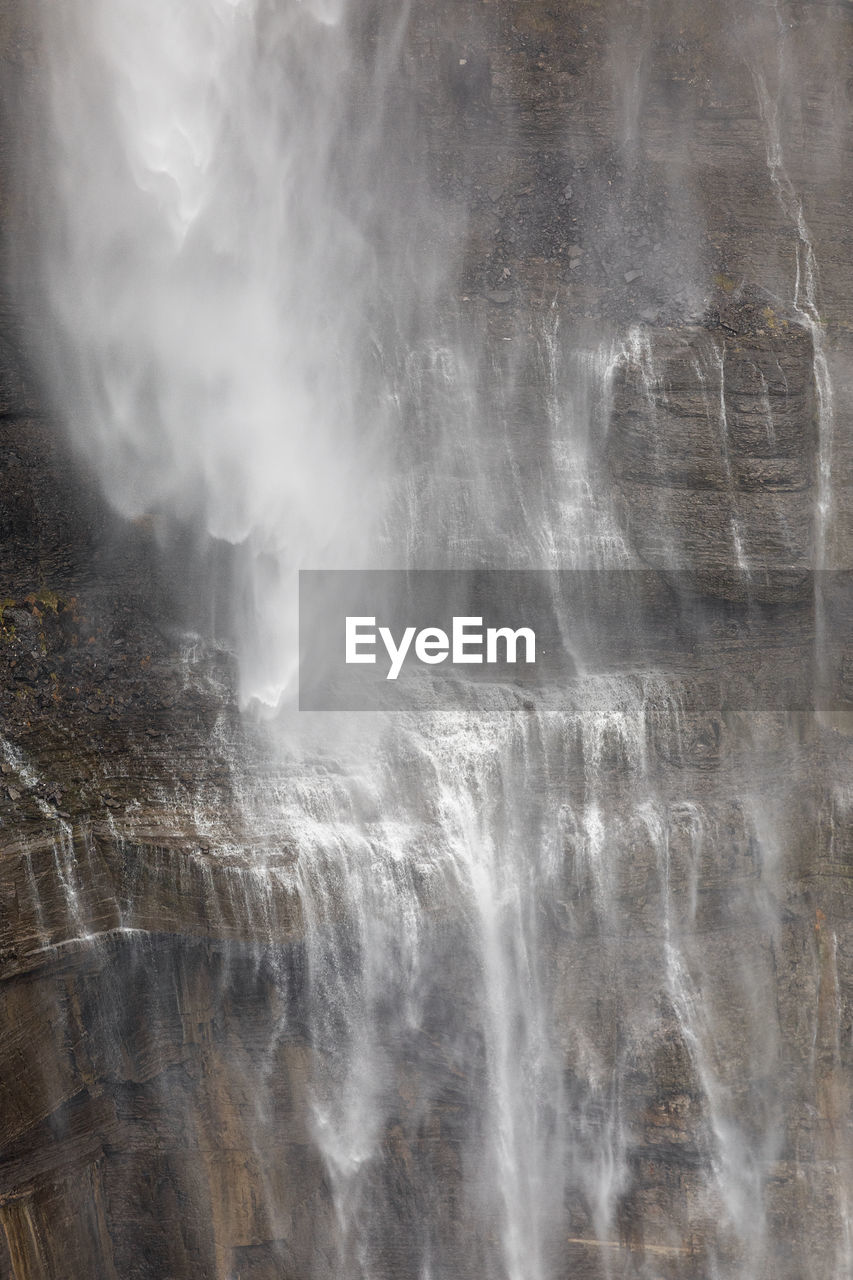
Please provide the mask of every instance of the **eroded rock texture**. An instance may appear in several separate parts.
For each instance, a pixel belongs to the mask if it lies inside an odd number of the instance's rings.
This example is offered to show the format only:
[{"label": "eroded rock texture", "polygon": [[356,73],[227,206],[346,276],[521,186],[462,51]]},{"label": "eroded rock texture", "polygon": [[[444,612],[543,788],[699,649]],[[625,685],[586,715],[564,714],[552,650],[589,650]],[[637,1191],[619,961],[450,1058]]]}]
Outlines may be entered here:
[{"label": "eroded rock texture", "polygon": [[777,321],[769,304],[763,322],[773,329],[739,333],[717,327],[638,330],[618,374],[608,445],[611,471],[624,498],[632,542],[645,562],[665,569],[681,565],[700,572],[727,564],[736,569],[757,561],[768,569],[807,569],[815,563],[815,515],[817,507],[819,430],[814,381],[813,337],[797,319]]}]

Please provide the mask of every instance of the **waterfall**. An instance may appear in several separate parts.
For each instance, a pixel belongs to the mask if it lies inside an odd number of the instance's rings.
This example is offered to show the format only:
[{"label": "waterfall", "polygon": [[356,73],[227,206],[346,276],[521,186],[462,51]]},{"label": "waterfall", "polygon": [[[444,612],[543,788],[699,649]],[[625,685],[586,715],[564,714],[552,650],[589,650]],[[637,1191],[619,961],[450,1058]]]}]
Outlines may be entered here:
[{"label": "waterfall", "polygon": [[369,54],[360,61],[347,4],[113,3],[45,11],[54,168],[44,230],[48,252],[46,290],[58,329],[65,410],[74,414],[76,441],[102,475],[112,502],[124,516],[179,521],[236,547],[244,696],[275,705],[294,680],[296,568],[359,565],[379,545],[402,424],[397,389],[385,369],[391,346],[410,330],[418,300],[407,296],[407,279],[416,273],[428,280],[438,269],[427,244],[434,229],[418,212],[418,174],[398,152],[406,138],[393,83],[407,7],[387,13]]},{"label": "waterfall", "polygon": [[[49,841],[24,853],[16,893],[36,950],[128,944],[130,958],[91,1000],[122,1058],[124,984],[144,990],[154,1049],[127,1077],[197,1145],[198,1166],[174,1201],[203,1238],[204,1275],[407,1280],[556,1280],[560,1277],[843,1280],[852,1256],[840,1078],[850,1045],[839,993],[844,951],[830,924],[814,930],[801,859],[810,831],[814,753],[843,793],[843,772],[817,733],[777,706],[744,711],[700,664],[673,676],[667,650],[537,687],[460,680],[441,707],[387,714],[297,711],[299,569],[698,570],[706,628],[748,666],[737,628],[756,602],[782,610],[772,573],[829,567],[838,404],[820,309],[817,243],[787,164],[781,94],[788,80],[781,1],[739,54],[758,106],[748,139],[795,245],[792,286],[763,328],[732,329],[728,307],[762,308],[739,277],[714,288],[701,212],[706,170],[689,148],[703,132],[673,14],[695,21],[690,2],[567,6],[573,41],[539,151],[529,140],[538,111],[512,107],[521,53],[545,80],[548,53],[537,6],[270,0],[40,0],[39,122],[31,169],[43,338],[36,357],[56,414],[115,513],[153,529],[188,598],[205,598],[182,641],[188,682],[214,648],[234,656],[244,722],[220,715],[210,745],[228,764],[227,800],[177,776],[158,783],[164,836],[131,808],[93,836],[40,800]],[[190,988],[180,944],[208,936],[229,943],[228,959],[201,960],[209,1022],[181,1023]],[[582,52],[594,38],[604,41],[602,124],[579,111]],[[0,736],[9,775],[39,790],[38,766]],[[532,174],[548,188],[546,231],[523,223]],[[819,1225],[797,1244],[781,1184],[797,1186],[797,1224],[819,1203]],[[513,249],[501,205],[504,179],[527,242]],[[173,1074],[148,1066],[179,1023]],[[495,51],[514,21],[524,26],[516,61]],[[807,1069],[788,1042],[794,1026],[817,1047]],[[264,1026],[258,1040],[240,1039],[241,1001]],[[665,94],[649,85],[658,58],[674,62]],[[43,910],[47,884],[60,886],[63,922]],[[146,941],[167,901],[169,945]],[[185,1045],[204,1063],[193,1079]]]}]

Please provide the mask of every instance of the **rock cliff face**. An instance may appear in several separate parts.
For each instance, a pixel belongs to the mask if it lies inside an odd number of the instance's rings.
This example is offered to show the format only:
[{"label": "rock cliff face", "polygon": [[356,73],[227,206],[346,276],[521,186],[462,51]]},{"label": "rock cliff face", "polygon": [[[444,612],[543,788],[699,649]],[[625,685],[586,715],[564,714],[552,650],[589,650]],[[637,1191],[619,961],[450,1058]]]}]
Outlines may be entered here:
[{"label": "rock cliff face", "polygon": [[[853,269],[846,215],[853,198],[848,105],[853,73],[853,10],[849,4],[782,1],[745,17],[734,4],[436,0],[413,7],[403,46],[401,84],[420,112],[433,192],[466,226],[453,300],[481,351],[485,399],[531,473],[555,397],[542,350],[603,352],[584,445],[597,507],[607,508],[636,566],[691,571],[709,629],[728,654],[734,684],[761,664],[750,628],[757,608],[777,610],[775,667],[796,654],[810,691],[794,713],[780,701],[745,712],[698,669],[651,694],[639,672],[625,695],[637,734],[578,715],[555,755],[539,725],[511,770],[559,776],[565,811],[600,815],[612,853],[604,885],[580,827],[561,829],[561,865],[535,911],[565,1100],[561,1138],[572,1159],[542,1256],[517,1276],[840,1279],[852,1261],[853,937],[849,618],[842,596],[832,644],[821,658],[821,593],[810,570],[847,570],[853,538],[849,500]],[[5,314],[0,358],[0,1280],[263,1280],[353,1274],[369,1255],[377,1277],[496,1275],[497,1219],[485,1230],[470,1201],[469,1136],[489,1124],[481,1092],[488,1046],[477,1030],[481,965],[448,885],[415,883],[432,982],[417,1025],[398,1035],[393,981],[376,1023],[385,1036],[392,1098],[358,1194],[383,1209],[342,1244],[340,1174],[319,1153],[317,1103],[341,1091],[341,1046],[316,1014],[317,977],[306,959],[309,924],[345,969],[358,949],[345,893],[318,907],[297,873],[299,849],[252,799],[258,778],[278,787],[265,729],[239,716],[229,641],[199,635],[209,587],[223,566],[152,519],[120,521],[74,450],[34,370],[40,308],[19,291]],[[4,4],[0,35],[8,84],[38,81],[40,58],[24,12]],[[595,1201],[587,1171],[613,1140],[606,1101],[613,1080],[625,1129],[606,1213]],[[26,241],[7,142],[2,210],[19,244]]]},{"label": "rock cliff face", "polygon": [[[639,331],[634,338],[636,348],[620,367],[609,440],[610,470],[623,496],[631,539],[645,562],[663,568],[682,565],[700,572],[728,565],[735,570],[757,562],[769,569],[807,569],[815,564],[815,516],[817,505],[819,435],[813,372],[814,354],[811,336],[796,320],[776,322],[770,305],[758,319],[775,327],[776,335],[711,327]],[[731,318],[744,323],[746,306]]]}]

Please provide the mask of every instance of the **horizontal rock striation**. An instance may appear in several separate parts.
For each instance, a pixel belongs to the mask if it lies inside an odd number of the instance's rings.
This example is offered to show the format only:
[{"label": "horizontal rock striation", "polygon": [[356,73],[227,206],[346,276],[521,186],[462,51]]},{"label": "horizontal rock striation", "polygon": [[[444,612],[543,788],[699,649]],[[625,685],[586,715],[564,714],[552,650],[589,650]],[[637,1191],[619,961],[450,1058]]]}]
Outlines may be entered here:
[{"label": "horizontal rock striation", "polygon": [[[629,537],[645,563],[661,568],[688,567],[695,570],[707,588],[729,598],[743,597],[745,577],[753,598],[765,601],[783,598],[790,572],[815,566],[819,435],[813,342],[809,329],[794,315],[780,316],[767,301],[763,308],[730,305],[714,326],[635,330],[613,376],[613,410],[606,444],[610,469],[622,496]],[[740,571],[740,592],[730,573]]]}]

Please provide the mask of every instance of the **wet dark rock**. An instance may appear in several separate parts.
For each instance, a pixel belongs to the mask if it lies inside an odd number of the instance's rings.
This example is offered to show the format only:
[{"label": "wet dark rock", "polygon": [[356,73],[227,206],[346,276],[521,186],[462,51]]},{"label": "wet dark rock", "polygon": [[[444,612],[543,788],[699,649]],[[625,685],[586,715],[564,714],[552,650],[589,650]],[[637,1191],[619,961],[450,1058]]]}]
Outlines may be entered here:
[{"label": "wet dark rock", "polygon": [[[737,330],[700,327],[650,329],[626,348],[615,373],[613,411],[607,438],[607,463],[623,497],[626,526],[643,560],[657,568],[687,566],[701,571],[712,593],[737,598],[743,594],[729,570],[739,567],[755,572],[754,599],[778,599],[774,576],[814,563],[818,436],[818,410],[812,337],[795,315],[772,312],[761,334],[755,329],[753,308],[746,307]],[[733,322],[742,313],[730,306],[725,312]]]}]

